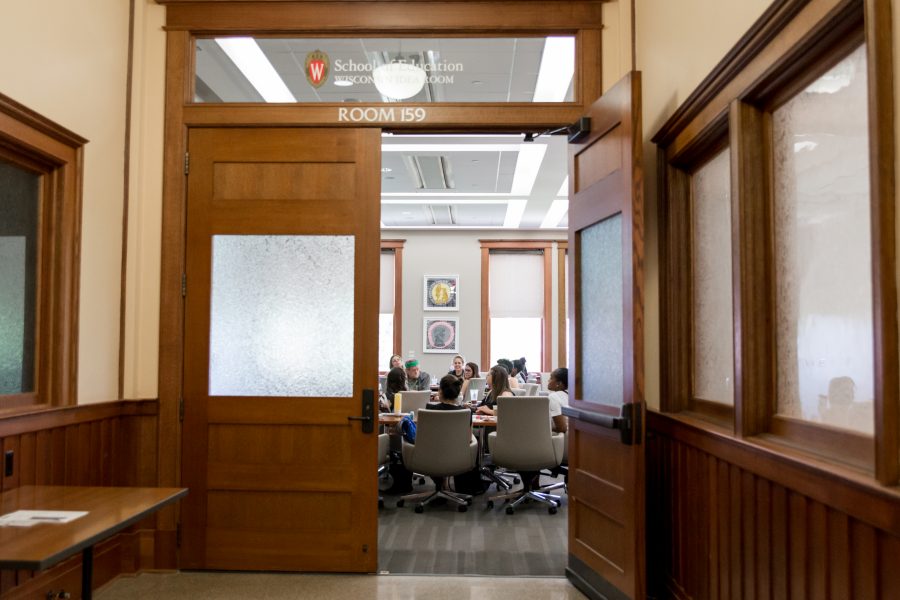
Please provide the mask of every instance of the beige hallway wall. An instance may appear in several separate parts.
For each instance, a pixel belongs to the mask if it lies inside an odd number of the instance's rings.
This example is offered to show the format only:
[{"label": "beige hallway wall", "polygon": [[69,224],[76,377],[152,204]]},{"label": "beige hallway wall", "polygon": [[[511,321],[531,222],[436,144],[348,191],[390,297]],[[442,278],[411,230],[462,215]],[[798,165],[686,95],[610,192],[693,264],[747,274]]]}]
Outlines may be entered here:
[{"label": "beige hallway wall", "polygon": [[89,3],[66,0],[35,0],[30,2],[5,2],[0,22],[0,91],[31,109],[88,139],[84,155],[83,214],[81,236],[80,316],[78,387],[78,403],[114,400],[117,396],[125,122],[129,3],[123,0],[93,0]]}]

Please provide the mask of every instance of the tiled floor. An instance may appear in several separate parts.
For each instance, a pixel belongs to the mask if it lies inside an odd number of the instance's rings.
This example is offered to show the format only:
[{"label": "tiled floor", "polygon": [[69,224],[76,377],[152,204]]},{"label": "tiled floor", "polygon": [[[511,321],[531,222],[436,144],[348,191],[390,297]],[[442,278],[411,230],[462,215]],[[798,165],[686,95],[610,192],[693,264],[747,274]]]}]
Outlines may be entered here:
[{"label": "tiled floor", "polygon": [[586,598],[564,578],[526,578],[359,575],[326,575],[190,572],[175,573],[144,573],[135,577],[120,577],[96,592],[93,596],[98,600],[116,600],[121,598],[215,600],[275,599],[358,600],[378,599],[385,600],[409,600],[421,598],[429,600],[573,600]]}]

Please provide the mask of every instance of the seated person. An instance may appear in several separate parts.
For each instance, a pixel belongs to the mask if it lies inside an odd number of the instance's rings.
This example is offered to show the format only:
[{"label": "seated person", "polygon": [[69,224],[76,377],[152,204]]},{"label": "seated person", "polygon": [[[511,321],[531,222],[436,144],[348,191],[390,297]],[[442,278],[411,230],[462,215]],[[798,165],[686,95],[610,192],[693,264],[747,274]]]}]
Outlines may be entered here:
[{"label": "seated person", "polygon": [[430,390],[430,382],[431,378],[429,374],[421,370],[417,359],[410,359],[405,362],[407,382],[407,389],[411,391],[421,391]]},{"label": "seated person", "polygon": [[564,366],[551,372],[548,388],[550,390],[549,399],[549,406],[552,431],[555,433],[567,433],[567,418],[562,413],[562,406],[568,406],[568,370]]},{"label": "seated person", "polygon": [[463,371],[463,386],[460,394],[464,400],[468,397],[468,388],[470,379],[479,377],[479,366],[473,362],[469,362],[465,364]]},{"label": "seated person", "polygon": [[510,389],[516,389],[520,387],[518,379],[513,375],[513,371],[514,367],[512,362],[508,359],[502,358],[497,360],[497,364],[503,367],[508,375],[509,380],[508,385]]},{"label": "seated person", "polygon": [[512,362],[513,366],[512,371],[509,373],[515,378],[518,383],[523,384],[527,382],[528,373],[525,367],[526,360],[523,356],[519,359],[517,359]]},{"label": "seated person", "polygon": [[447,373],[456,375],[458,378],[462,379],[464,376],[464,367],[465,359],[460,355],[455,355],[451,362],[451,368]]},{"label": "seated person", "polygon": [[486,377],[486,385],[490,387],[490,392],[486,394],[483,400],[477,407],[475,413],[485,415],[495,415],[496,398],[503,396],[512,396],[513,394],[510,388],[508,371],[499,364],[491,368]]},{"label": "seated person", "polygon": [[384,394],[379,398],[379,410],[382,412],[394,412],[394,398],[396,393],[407,390],[406,372],[401,367],[394,367],[388,373],[386,378]]}]

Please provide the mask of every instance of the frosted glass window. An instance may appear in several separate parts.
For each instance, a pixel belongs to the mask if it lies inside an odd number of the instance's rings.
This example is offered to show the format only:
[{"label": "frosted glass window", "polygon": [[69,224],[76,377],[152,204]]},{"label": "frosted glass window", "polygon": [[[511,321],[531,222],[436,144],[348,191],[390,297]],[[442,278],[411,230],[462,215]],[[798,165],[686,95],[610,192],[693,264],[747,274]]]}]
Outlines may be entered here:
[{"label": "frosted glass window", "polygon": [[379,351],[378,358],[379,370],[384,371],[389,369],[388,361],[394,352],[394,313],[395,271],[395,253],[391,251],[382,251],[380,258],[380,288],[379,311]]},{"label": "frosted glass window", "polygon": [[36,316],[39,201],[39,176],[0,160],[0,394],[17,394],[35,391],[34,384]]},{"label": "frosted glass window", "polygon": [[777,413],[870,434],[873,432],[874,381],[868,127],[865,46],[860,47],[774,113],[773,124],[774,141],[777,364]]},{"label": "frosted glass window", "polygon": [[693,396],[700,399],[734,405],[733,370],[733,318],[730,171],[730,153],[726,149],[692,175],[692,291],[693,313],[692,319],[693,337]]},{"label": "frosted glass window", "polygon": [[354,345],[354,236],[249,236],[213,235],[209,386],[210,396],[347,397],[353,395]]},{"label": "frosted glass window", "polygon": [[580,292],[576,302],[579,319],[581,352],[575,353],[582,382],[582,400],[616,406],[623,405],[623,318],[624,313],[622,279],[623,274],[622,251],[622,215],[617,214],[579,232],[580,242],[579,270]]}]

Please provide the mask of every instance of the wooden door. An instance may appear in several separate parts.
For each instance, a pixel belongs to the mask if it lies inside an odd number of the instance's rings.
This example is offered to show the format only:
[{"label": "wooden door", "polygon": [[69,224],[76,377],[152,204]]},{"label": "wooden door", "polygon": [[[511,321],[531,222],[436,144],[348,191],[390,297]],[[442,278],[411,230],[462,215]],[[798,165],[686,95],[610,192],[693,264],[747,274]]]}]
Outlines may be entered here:
[{"label": "wooden door", "polygon": [[187,217],[184,403],[182,447],[182,484],[190,489],[182,514],[181,568],[243,570],[374,572],[376,568],[377,526],[376,436],[362,431],[364,422],[348,418],[361,415],[362,398],[377,386],[377,328],[380,240],[380,131],[373,129],[209,129],[190,130]]},{"label": "wooden door", "polygon": [[611,598],[643,598],[645,594],[644,490],[643,307],[642,301],[643,217],[641,147],[640,73],[632,72],[606,93],[590,109],[591,133],[581,142],[570,144],[569,269],[570,359],[569,455],[569,565],[566,573],[575,584],[593,595]]}]

